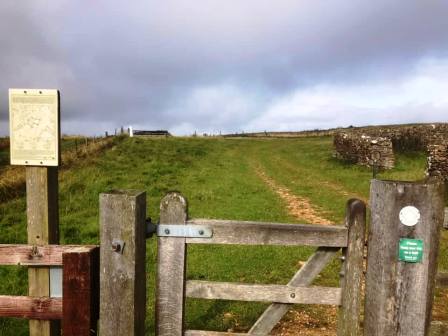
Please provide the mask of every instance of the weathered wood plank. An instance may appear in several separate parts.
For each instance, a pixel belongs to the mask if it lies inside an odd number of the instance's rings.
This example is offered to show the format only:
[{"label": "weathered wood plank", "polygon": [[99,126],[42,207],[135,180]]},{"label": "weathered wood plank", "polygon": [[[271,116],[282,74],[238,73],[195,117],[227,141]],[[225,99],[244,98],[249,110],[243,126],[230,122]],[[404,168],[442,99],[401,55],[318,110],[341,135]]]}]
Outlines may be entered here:
[{"label": "weathered wood plank", "polygon": [[[369,234],[364,329],[365,335],[373,336],[378,335],[397,335],[402,336],[409,335],[422,336],[427,334],[430,322],[431,310],[433,299],[440,231],[443,223],[444,203],[444,185],[435,181],[429,181],[425,183],[416,183],[373,180],[371,186],[371,221]],[[410,263],[398,261],[399,238],[413,238],[423,240],[423,258],[421,263]],[[406,226],[401,223],[399,216],[400,210],[406,206],[413,206],[420,210],[420,218],[415,226]]]},{"label": "weathered wood plank", "polygon": [[18,244],[17,245],[11,244],[0,245],[0,265],[11,265],[34,266],[62,266],[62,254],[68,252],[78,249],[88,251],[95,246],[64,245],[48,245],[42,246]]},{"label": "weathered wood plank", "polygon": [[145,241],[146,193],[137,191],[112,191],[112,192],[100,194],[100,220],[101,242],[100,267],[100,334],[105,336],[120,335],[144,335],[145,329],[146,297],[146,285],[145,264],[146,246]]},{"label": "weathered wood plank", "polygon": [[443,273],[438,273],[436,277],[436,286],[445,288],[448,287],[448,273],[445,273],[441,272]]},{"label": "weathered wood plank", "polygon": [[[186,247],[185,238],[179,237],[158,237],[158,256],[157,271],[156,294],[156,334],[159,336],[182,336],[184,331],[185,279],[186,255]],[[160,206],[160,224],[177,224],[181,225],[185,223],[187,219],[187,203],[184,197],[180,194],[176,192],[171,192],[162,199]]]},{"label": "weathered wood plank", "polygon": [[199,219],[188,220],[188,224],[197,225],[205,225],[210,226],[213,230],[213,237],[209,238],[187,238],[187,243],[202,244],[233,244],[256,245],[295,245],[312,246],[345,247],[347,244],[347,228],[340,226],[301,224],[267,223],[239,221]]},{"label": "weathered wood plank", "polygon": [[348,247],[343,249],[343,263],[341,269],[341,273],[342,303],[338,313],[338,336],[357,336],[361,335],[362,286],[364,278],[364,254],[366,226],[366,207],[365,203],[357,199],[351,199],[347,202],[345,224],[348,229]]},{"label": "weathered wood plank", "polygon": [[183,334],[186,336],[238,336],[249,335],[245,333],[220,332],[213,331],[193,330],[188,330]]},{"label": "weathered wood plank", "polygon": [[[27,210],[27,225],[28,243],[34,245],[58,244],[59,240],[58,189],[58,167],[26,167],[26,188]],[[28,271],[29,295],[39,297],[49,296],[50,292],[49,275],[49,268],[38,268],[30,267]],[[30,336],[55,336],[60,334],[60,325],[59,321],[35,321],[31,320],[29,323],[30,327]]]},{"label": "weathered wood plank", "polygon": [[[316,251],[299,270],[290,281],[287,285],[295,287],[304,287],[309,286],[316,277],[325,267],[328,263],[340,249],[336,247],[319,247]],[[287,312],[291,308],[291,304],[273,303],[268,307],[248,332],[251,335],[267,335]]]},{"label": "weathered wood plank", "polygon": [[341,289],[330,287],[295,287],[287,285],[265,285],[237,283],[215,282],[190,280],[186,282],[186,296],[193,298],[245,301],[268,302],[306,304],[315,304],[338,305],[341,303]]},{"label": "weathered wood plank", "polygon": [[97,329],[97,323],[99,316],[99,247],[89,249],[72,249],[71,252],[63,254],[63,309],[62,330],[64,336],[92,335],[96,335]]},{"label": "weathered wood plank", "polygon": [[14,296],[0,296],[0,317],[10,317],[40,320],[56,320],[62,318],[62,299],[58,298],[40,297]]}]

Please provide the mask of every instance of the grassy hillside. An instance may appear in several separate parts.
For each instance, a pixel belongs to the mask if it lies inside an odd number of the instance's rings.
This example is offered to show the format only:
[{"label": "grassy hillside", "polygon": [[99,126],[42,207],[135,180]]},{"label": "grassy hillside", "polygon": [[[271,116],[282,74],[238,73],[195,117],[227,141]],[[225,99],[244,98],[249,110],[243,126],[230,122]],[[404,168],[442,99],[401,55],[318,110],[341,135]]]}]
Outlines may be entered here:
[{"label": "grassy hillside", "polygon": [[[124,138],[119,136],[117,137],[100,138],[68,137],[64,137],[61,143],[62,169],[65,170],[79,164],[85,165],[93,157],[100,155],[105,150]],[[0,139],[0,202],[4,202],[19,196],[23,196],[25,192],[25,184],[26,180],[25,173],[25,168],[22,166],[13,166],[9,165],[10,160],[9,149],[9,139]]]},{"label": "grassy hillside", "polygon": [[[289,212],[284,200],[261,176],[265,176],[295,195],[306,198],[324,218],[336,223],[343,223],[345,202],[351,197],[368,198],[371,170],[342,163],[332,158],[332,138],[287,139],[220,139],[178,138],[154,139],[126,138],[99,157],[89,159],[85,165],[76,165],[60,173],[60,209],[61,243],[89,244],[98,242],[98,193],[113,189],[138,189],[147,191],[148,206],[147,214],[157,221],[159,201],[167,191],[179,190],[188,198],[191,217],[288,222],[308,222],[307,218],[296,218]],[[187,277],[192,279],[285,284],[313,251],[311,248],[218,246],[196,246],[188,247],[188,260]],[[222,301],[187,300],[187,327],[197,329],[226,330],[247,330],[267,305]],[[25,201],[23,197],[0,204],[0,243],[26,243]],[[424,177],[425,157],[421,154],[399,155],[397,169],[381,174],[381,178],[415,180]],[[15,267],[2,267],[0,271],[0,294],[26,295],[26,270]],[[147,321],[147,333],[152,335],[154,326],[153,316],[156,242],[154,238],[147,241],[148,302]],[[27,323],[21,320],[1,319],[0,324],[0,335],[27,335]],[[318,284],[336,286],[339,280],[337,275],[340,264],[336,259],[317,280]],[[444,269],[448,269],[447,246],[448,235],[444,233],[440,265]],[[319,307],[307,307],[310,314],[323,317]]]}]

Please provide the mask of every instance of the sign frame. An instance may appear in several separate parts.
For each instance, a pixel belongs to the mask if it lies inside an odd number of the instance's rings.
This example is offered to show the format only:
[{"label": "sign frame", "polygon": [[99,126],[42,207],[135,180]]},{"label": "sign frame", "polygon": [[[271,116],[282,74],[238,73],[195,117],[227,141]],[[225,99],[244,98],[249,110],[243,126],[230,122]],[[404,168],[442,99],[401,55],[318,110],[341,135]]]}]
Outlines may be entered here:
[{"label": "sign frame", "polygon": [[61,161],[60,148],[60,94],[58,90],[54,89],[9,89],[10,145],[10,165],[40,166],[59,166]]}]

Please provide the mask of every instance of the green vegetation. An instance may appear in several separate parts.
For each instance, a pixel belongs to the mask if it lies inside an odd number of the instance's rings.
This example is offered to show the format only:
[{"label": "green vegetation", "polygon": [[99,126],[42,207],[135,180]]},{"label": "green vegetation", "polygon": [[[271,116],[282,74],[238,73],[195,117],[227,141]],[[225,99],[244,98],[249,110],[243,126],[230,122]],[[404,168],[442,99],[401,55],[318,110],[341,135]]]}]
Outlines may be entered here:
[{"label": "green vegetation", "polygon": [[[305,222],[305,219],[292,218],[282,200],[255,172],[260,168],[268,176],[287,188],[294,194],[308,198],[324,217],[337,223],[343,222],[345,203],[349,197],[368,198],[371,169],[342,163],[332,157],[331,137],[295,139],[220,139],[180,138],[154,139],[126,138],[97,158],[89,159],[84,166],[76,165],[60,174],[60,210],[61,244],[98,244],[98,194],[111,189],[138,189],[147,191],[148,206],[147,215],[156,221],[160,199],[169,191],[180,190],[188,199],[190,217],[287,222]],[[314,249],[285,247],[195,246],[188,247],[188,278],[192,279],[285,284],[299,268],[300,262],[307,259]],[[197,329],[222,330],[247,330],[262,312],[266,304],[243,303],[222,301],[187,300],[187,327]],[[21,197],[0,205],[0,243],[25,243],[26,239],[25,199]],[[425,157],[421,153],[409,155],[399,154],[397,169],[379,174],[381,178],[415,180],[424,177]],[[16,267],[2,267],[0,271],[0,294],[26,295],[26,270]],[[147,241],[148,302],[147,321],[148,334],[152,334],[154,326],[154,289],[156,254],[155,238]],[[0,325],[0,335],[27,335],[27,321],[2,318]],[[337,286],[339,262],[335,260],[326,269],[315,283],[333,286]],[[446,256],[448,235],[444,235],[441,256]],[[448,258],[442,257],[440,263],[441,268],[448,269]]]},{"label": "green vegetation", "polygon": [[[83,150],[85,147],[87,142],[90,143],[92,142],[92,138],[89,138],[77,136],[72,136],[68,137],[63,137],[61,144],[61,152],[66,152],[70,150]],[[9,138],[0,138],[0,170],[6,166],[10,164],[9,147]]]}]

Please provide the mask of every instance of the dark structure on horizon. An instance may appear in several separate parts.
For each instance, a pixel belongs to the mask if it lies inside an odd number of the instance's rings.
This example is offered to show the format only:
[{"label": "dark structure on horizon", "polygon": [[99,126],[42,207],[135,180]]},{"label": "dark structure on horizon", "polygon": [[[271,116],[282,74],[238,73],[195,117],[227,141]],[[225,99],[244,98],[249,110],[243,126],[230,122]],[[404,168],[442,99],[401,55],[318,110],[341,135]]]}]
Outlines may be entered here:
[{"label": "dark structure on horizon", "polygon": [[168,137],[172,135],[166,130],[134,130],[133,133],[134,136],[147,136],[158,137],[163,136]]}]

